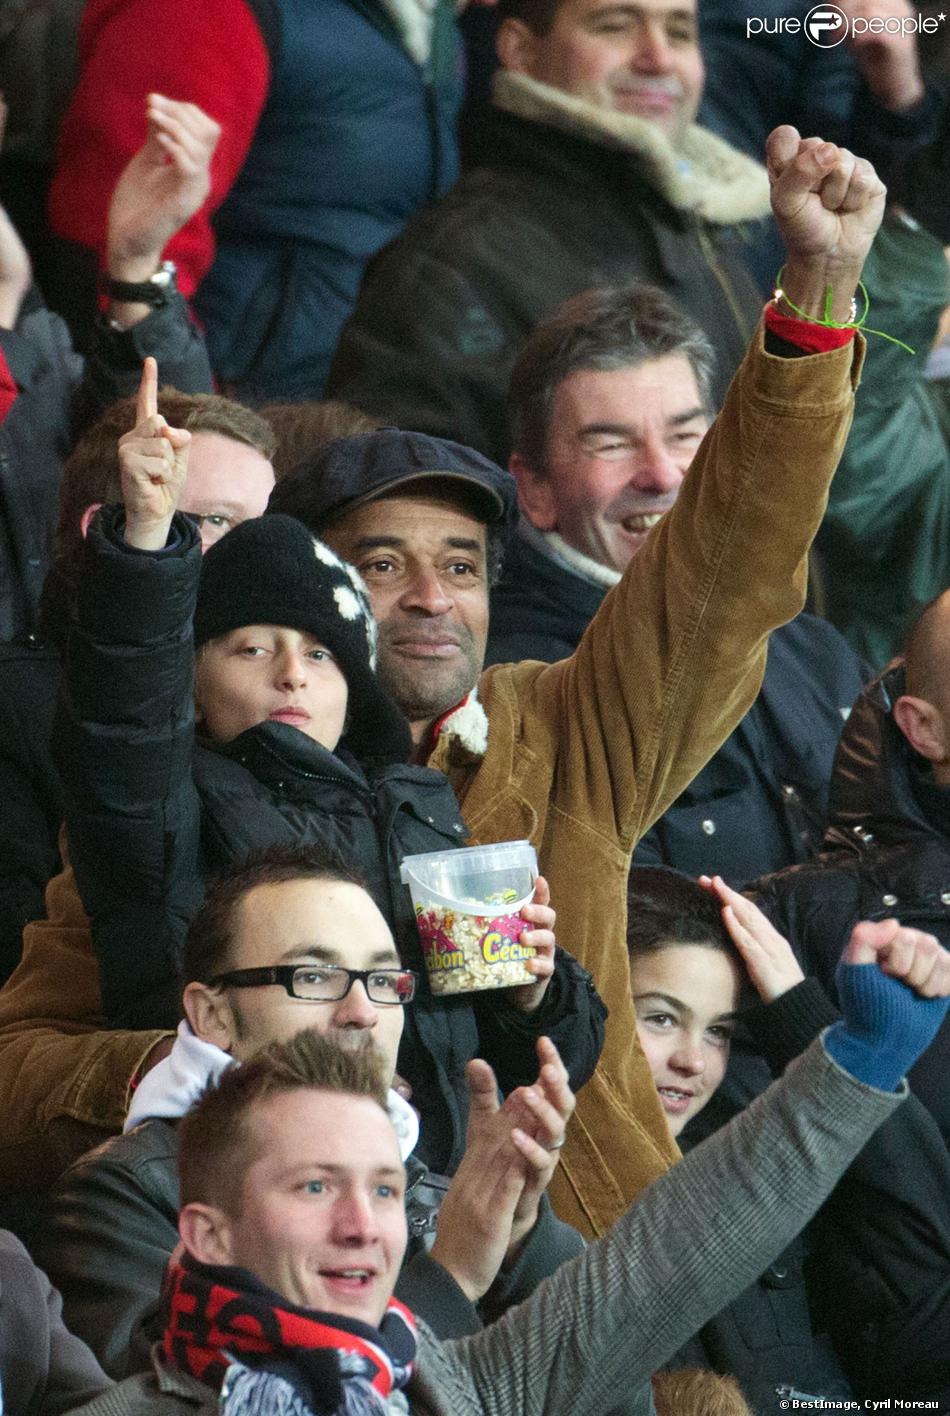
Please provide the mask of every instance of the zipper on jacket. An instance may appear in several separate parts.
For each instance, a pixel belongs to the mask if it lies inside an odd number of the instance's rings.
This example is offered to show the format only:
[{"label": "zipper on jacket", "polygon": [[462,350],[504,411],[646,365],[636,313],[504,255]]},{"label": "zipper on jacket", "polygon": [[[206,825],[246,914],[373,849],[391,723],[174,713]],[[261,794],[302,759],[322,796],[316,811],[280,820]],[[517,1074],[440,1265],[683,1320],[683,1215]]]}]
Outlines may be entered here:
[{"label": "zipper on jacket", "polygon": [[[295,777],[313,781],[321,781],[337,787],[341,786],[340,778],[335,778],[298,767],[293,767],[288,770],[287,776],[270,783],[264,781],[255,774],[248,761],[248,755],[243,753],[235,759],[246,770],[263,786],[270,790],[284,791],[287,782]],[[377,805],[372,789],[357,781],[353,783],[343,783],[346,787],[363,796],[369,808],[369,812],[374,819],[377,815]]]},{"label": "zipper on jacket", "polygon": [[[371,789],[356,782],[353,788],[357,795],[361,796],[368,815],[375,822],[378,817],[378,806],[374,795]],[[321,781],[335,786],[339,788],[341,784],[339,779],[299,769],[295,769],[294,775],[313,781]],[[276,784],[279,790],[283,790],[284,780]],[[345,785],[350,789],[350,784]]]}]

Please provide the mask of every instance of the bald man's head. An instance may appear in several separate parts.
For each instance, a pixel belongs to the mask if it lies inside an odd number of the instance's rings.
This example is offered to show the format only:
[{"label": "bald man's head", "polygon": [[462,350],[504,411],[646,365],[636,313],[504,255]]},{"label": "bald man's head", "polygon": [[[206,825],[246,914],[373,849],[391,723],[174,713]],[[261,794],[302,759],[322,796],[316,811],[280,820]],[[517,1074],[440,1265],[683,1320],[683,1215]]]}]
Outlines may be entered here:
[{"label": "bald man's head", "polygon": [[950,701],[950,590],[946,590],[930,603],[919,615],[907,638],[904,651],[906,687],[909,693],[934,701],[941,700]]},{"label": "bald man's head", "polygon": [[950,591],[945,591],[921,612],[908,636],[904,651],[906,692],[895,703],[893,713],[896,723],[913,748],[931,763],[936,780],[942,785],[950,785]]}]

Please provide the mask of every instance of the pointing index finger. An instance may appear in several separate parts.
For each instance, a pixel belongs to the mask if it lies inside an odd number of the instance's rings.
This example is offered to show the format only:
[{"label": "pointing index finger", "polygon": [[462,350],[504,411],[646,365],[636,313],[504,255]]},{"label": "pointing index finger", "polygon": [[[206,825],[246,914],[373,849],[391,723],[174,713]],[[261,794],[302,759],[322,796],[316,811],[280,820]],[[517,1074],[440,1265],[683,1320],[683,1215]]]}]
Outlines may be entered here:
[{"label": "pointing index finger", "polygon": [[149,355],[144,361],[141,379],[137,397],[137,421],[140,423],[158,413],[157,396],[158,374],[156,360]]}]

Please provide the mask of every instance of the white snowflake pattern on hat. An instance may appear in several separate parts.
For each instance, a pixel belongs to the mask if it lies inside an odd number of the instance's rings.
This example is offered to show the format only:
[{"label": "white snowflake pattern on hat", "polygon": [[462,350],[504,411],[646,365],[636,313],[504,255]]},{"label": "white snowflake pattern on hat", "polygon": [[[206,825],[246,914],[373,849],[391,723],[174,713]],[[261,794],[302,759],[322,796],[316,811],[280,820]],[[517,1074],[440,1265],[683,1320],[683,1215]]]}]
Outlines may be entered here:
[{"label": "white snowflake pattern on hat", "polygon": [[363,580],[357,569],[349,563],[344,562],[343,567],[352,585],[359,595],[366,597],[368,593]]},{"label": "white snowflake pattern on hat", "polygon": [[333,597],[340,615],[346,620],[351,621],[361,617],[365,629],[370,667],[375,673],[377,657],[376,653],[377,635],[376,625],[368,598],[365,591],[359,592],[348,587],[339,585],[333,588]]},{"label": "white snowflake pattern on hat", "polygon": [[345,620],[353,620],[358,618],[363,612],[361,605],[353,590],[345,586],[336,586],[333,591],[333,596],[340,614]]},{"label": "white snowflake pattern on hat", "polygon": [[317,538],[313,538],[313,547],[316,558],[325,565],[342,570],[349,569],[331,548]]},{"label": "white snowflake pattern on hat", "polygon": [[329,546],[314,537],[312,541],[315,557],[327,567],[338,569],[346,575],[352,588],[337,585],[333,590],[333,596],[341,617],[349,621],[362,617],[366,635],[370,667],[375,672],[377,664],[377,629],[370,599],[361,575],[354,567],[337,556]]}]

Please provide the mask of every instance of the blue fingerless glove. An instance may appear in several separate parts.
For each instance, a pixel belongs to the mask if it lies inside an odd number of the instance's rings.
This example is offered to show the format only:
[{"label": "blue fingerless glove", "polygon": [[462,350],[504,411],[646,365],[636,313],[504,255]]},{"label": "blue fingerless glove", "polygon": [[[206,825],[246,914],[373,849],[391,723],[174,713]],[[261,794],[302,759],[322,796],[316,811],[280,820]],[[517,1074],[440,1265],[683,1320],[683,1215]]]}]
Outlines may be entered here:
[{"label": "blue fingerless glove", "polygon": [[877,963],[851,964],[841,961],[836,972],[836,982],[843,1019],[829,1028],[824,1036],[825,1049],[835,1061],[859,1081],[883,1091],[895,1091],[902,1078],[933,1040],[950,1006],[950,998],[925,999],[916,994],[909,986],[883,973]]}]

